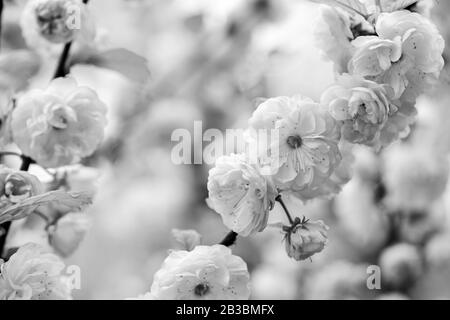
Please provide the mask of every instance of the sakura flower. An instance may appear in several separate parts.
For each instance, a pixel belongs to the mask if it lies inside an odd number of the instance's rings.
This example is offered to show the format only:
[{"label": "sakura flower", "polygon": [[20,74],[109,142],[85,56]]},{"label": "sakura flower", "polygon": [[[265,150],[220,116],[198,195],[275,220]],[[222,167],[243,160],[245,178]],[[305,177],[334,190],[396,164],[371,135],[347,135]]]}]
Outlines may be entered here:
[{"label": "sakura flower", "polygon": [[375,25],[378,36],[361,36],[351,43],[355,48],[355,52],[349,63],[349,73],[360,75],[376,81],[390,85],[394,90],[395,96],[409,102],[414,102],[415,98],[437,80],[444,64],[442,55],[444,47],[444,40],[433,23],[419,14],[404,10],[380,14]]},{"label": "sakura flower", "polygon": [[248,158],[243,154],[239,155],[233,154],[229,156],[223,156],[217,159],[215,167],[210,170],[207,185],[209,193],[208,203],[210,207],[222,216],[223,223],[230,229],[243,236],[247,236],[256,232],[262,231],[266,227],[269,213],[275,200],[276,191],[271,181],[260,174],[256,167],[250,164]]},{"label": "sakura flower", "polygon": [[40,246],[36,244],[30,243],[20,248],[9,260],[0,266],[0,300],[67,300],[71,299],[70,288],[67,281],[64,280],[62,273],[65,267],[64,263],[55,255],[47,252]]},{"label": "sakura flower", "polygon": [[[400,105],[400,103],[393,100],[394,96],[394,92],[389,86],[377,84],[376,82],[366,80],[360,77],[353,77],[349,75],[344,75],[339,78],[337,83],[329,88],[322,94],[321,101],[323,105],[327,106],[333,118],[341,123],[341,132],[343,138],[352,143],[359,143],[378,148],[387,145],[392,142],[394,138],[398,138],[401,132],[406,129],[399,126],[393,126],[400,131],[394,134],[389,122],[394,122],[399,117],[403,115],[396,104]],[[403,124],[409,124],[406,120]]]},{"label": "sakura flower", "polygon": [[[3,220],[2,214],[4,210],[28,198],[42,193],[44,188],[40,181],[35,176],[23,171],[17,171],[1,166],[0,167],[0,221]],[[32,212],[28,209],[23,210],[19,211],[11,218],[24,217]]]},{"label": "sakura flower", "polygon": [[341,156],[338,146],[340,134],[335,120],[318,104],[307,98],[295,97],[279,97],[269,99],[259,106],[249,121],[251,132],[270,131],[275,130],[275,137],[257,133],[250,143],[256,144],[259,157],[260,166],[263,168],[263,172],[270,172],[277,187],[283,190],[290,190],[301,199],[310,198],[312,189],[330,178],[334,171],[341,161]]},{"label": "sakura flower", "polygon": [[286,233],[285,238],[285,246],[288,256],[298,261],[307,259],[323,250],[327,242],[327,232],[330,228],[321,221],[313,221],[305,220],[301,221],[298,217],[294,222],[293,226],[284,228]]},{"label": "sakura flower", "polygon": [[197,246],[193,251],[172,251],[163,264],[161,269],[154,275],[154,279],[149,297],[151,296],[158,300],[213,300],[217,299],[232,300],[241,300],[248,299],[250,294],[249,285],[249,276],[246,263],[239,257],[232,255],[230,248],[220,245],[215,245],[211,246]]},{"label": "sakura flower", "polygon": [[385,249],[381,255],[379,263],[383,280],[391,287],[397,289],[404,289],[404,287],[417,279],[422,274],[423,267],[420,253],[416,247],[412,245],[404,243],[400,243]]},{"label": "sakura flower", "polygon": [[50,226],[48,231],[49,233],[49,240],[50,244],[58,254],[64,257],[67,257],[74,253],[80,244],[91,225],[89,217],[85,214],[79,213],[68,213],[58,220],[55,225]]},{"label": "sakura flower", "polygon": [[18,145],[24,154],[32,158],[40,165],[46,167],[57,167],[77,163],[84,157],[91,155],[99,145],[103,138],[106,124],[106,107],[93,90],[87,87],[79,86],[72,77],[54,79],[46,90],[32,90],[18,99],[16,108],[13,112],[11,125],[14,142]]},{"label": "sakura flower", "polygon": [[334,66],[337,73],[343,73],[348,71],[348,63],[352,56],[353,48],[351,41],[357,37],[362,35],[373,34],[375,28],[361,17],[359,20],[357,16],[351,16],[343,10],[329,6],[321,6],[320,11],[321,18],[315,29],[315,38],[317,46],[321,49],[327,58],[334,62]]},{"label": "sakura flower", "polygon": [[45,47],[50,48],[55,44],[62,44],[76,40],[87,42],[93,41],[95,37],[95,27],[86,5],[80,0],[29,0],[25,5],[20,22],[23,35],[28,45],[33,48],[40,49]]}]

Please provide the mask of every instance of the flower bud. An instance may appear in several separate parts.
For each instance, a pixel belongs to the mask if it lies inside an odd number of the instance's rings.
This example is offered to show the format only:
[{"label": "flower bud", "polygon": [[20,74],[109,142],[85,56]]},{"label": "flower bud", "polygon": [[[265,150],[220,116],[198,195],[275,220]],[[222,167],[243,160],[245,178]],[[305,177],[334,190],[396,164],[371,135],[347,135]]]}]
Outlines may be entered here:
[{"label": "flower bud", "polygon": [[321,221],[309,221],[304,218],[302,221],[297,217],[291,227],[284,227],[286,234],[285,239],[286,251],[289,257],[293,258],[298,261],[307,259],[323,250],[327,242],[327,232],[330,228]]}]

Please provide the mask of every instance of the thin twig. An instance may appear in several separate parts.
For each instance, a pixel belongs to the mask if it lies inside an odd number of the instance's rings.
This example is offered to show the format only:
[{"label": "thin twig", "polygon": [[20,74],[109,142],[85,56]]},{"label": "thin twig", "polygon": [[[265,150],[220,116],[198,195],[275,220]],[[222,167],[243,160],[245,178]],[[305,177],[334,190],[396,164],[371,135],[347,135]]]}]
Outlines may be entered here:
[{"label": "thin twig", "polygon": [[280,203],[291,225],[294,224],[294,221],[287,207],[282,199],[281,194],[280,193],[276,198],[275,200]]}]

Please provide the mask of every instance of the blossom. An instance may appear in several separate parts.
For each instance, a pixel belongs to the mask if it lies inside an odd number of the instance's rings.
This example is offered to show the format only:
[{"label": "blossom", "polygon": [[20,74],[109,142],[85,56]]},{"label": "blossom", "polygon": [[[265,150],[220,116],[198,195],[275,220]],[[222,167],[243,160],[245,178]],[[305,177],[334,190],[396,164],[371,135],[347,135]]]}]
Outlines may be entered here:
[{"label": "blossom", "polygon": [[91,155],[102,141],[106,124],[106,107],[93,90],[87,87],[79,86],[72,77],[54,79],[46,90],[32,90],[20,97],[17,102],[17,108],[13,111],[11,124],[14,143],[18,145],[24,154],[32,158],[40,165],[46,167],[55,167],[72,164],[79,162],[81,158]]},{"label": "blossom", "polygon": [[321,221],[314,221],[304,220],[302,221],[297,217],[293,226],[284,228],[286,230],[285,241],[285,246],[288,256],[298,261],[307,259],[323,250],[328,240],[327,236],[327,232],[330,228]]},{"label": "blossom", "polygon": [[390,85],[394,90],[395,96],[409,102],[414,102],[415,98],[437,80],[444,64],[442,55],[444,47],[444,40],[433,23],[419,14],[405,10],[379,14],[376,24],[376,31],[379,36],[362,36],[354,40],[352,44],[355,48],[355,52],[349,63],[349,69],[350,73],[367,77],[372,80]]},{"label": "blossom", "polygon": [[23,36],[30,47],[38,49],[43,48],[52,48],[52,45],[67,43],[71,41],[77,40],[88,43],[94,40],[95,36],[95,25],[86,5],[80,0],[29,0],[26,4],[23,10],[20,22],[22,29]]},{"label": "blossom", "polygon": [[[352,143],[358,143],[378,147],[385,146],[392,142],[394,138],[397,138],[405,128],[401,126],[391,126],[392,123],[397,121],[399,115],[403,110],[399,110],[399,102],[394,100],[394,92],[389,86],[380,84],[360,77],[351,76],[347,74],[340,77],[337,83],[326,90],[321,97],[321,103],[328,107],[329,111],[333,118],[340,122],[342,137]],[[400,131],[396,133],[392,133],[392,127]],[[406,124],[409,122],[402,122]]]},{"label": "blossom", "polygon": [[48,231],[49,233],[49,240],[50,244],[55,250],[59,254],[64,257],[67,257],[74,253],[83,239],[86,233],[89,229],[91,225],[89,217],[85,214],[79,213],[68,213],[58,220],[55,225],[50,226]]},{"label": "blossom", "polygon": [[[282,190],[290,190],[298,197],[302,199],[309,198],[315,195],[310,193],[314,187],[323,183],[331,176],[341,160],[338,144],[340,134],[335,120],[329,115],[327,111],[318,104],[307,98],[297,97],[275,97],[267,100],[258,106],[249,121],[250,127],[250,144],[256,144],[260,165],[264,172],[270,172],[276,186]],[[261,133],[275,131],[275,135],[259,134]]]},{"label": "blossom", "polygon": [[420,253],[416,247],[412,245],[404,243],[400,243],[393,246],[389,247],[383,251],[380,257],[379,263],[381,270],[382,277],[387,284],[393,288],[402,289],[402,288],[418,278],[422,272],[422,262]]},{"label": "blossom", "polygon": [[36,244],[30,243],[20,248],[9,260],[1,265],[0,284],[0,300],[52,300],[59,299],[66,300],[71,299],[68,283],[64,280],[61,274],[65,267],[64,263],[56,255],[45,252],[42,247]]},{"label": "blossom", "polygon": [[431,266],[439,268],[447,268],[450,263],[450,233],[446,232],[442,233],[439,233],[432,237],[427,243],[425,249],[425,256],[427,263]]},{"label": "blossom", "polygon": [[386,200],[390,208],[394,210],[400,209],[407,210],[427,210],[432,202],[440,198],[444,192],[447,185],[449,166],[448,160],[426,147],[419,148],[408,145],[398,145],[387,150],[384,156],[385,169],[383,172],[383,179],[386,186],[388,197]]},{"label": "blossom", "polygon": [[223,156],[217,159],[215,167],[210,170],[207,185],[209,193],[208,203],[210,207],[220,214],[225,225],[232,230],[243,236],[247,236],[253,233],[263,230],[266,226],[269,212],[272,207],[275,200],[276,191],[271,182],[259,173],[256,167],[250,164],[248,158],[243,154],[238,155],[232,154],[229,156]]},{"label": "blossom", "polygon": [[154,276],[154,280],[151,289],[151,296],[159,300],[180,300],[184,299],[191,300],[212,300],[210,299],[239,300],[248,299],[250,294],[249,285],[249,276],[246,263],[239,257],[232,255],[230,248],[220,245],[215,245],[211,246],[197,246],[193,251],[172,251],[163,263],[162,267]]},{"label": "blossom", "polygon": [[[0,208],[2,211],[0,215],[0,221],[4,222],[3,219],[10,220],[11,217],[2,217],[3,211],[8,208],[19,203],[23,200],[42,193],[44,188],[40,181],[34,176],[26,172],[13,170],[2,166],[0,166]],[[12,218],[15,219],[19,217],[24,217],[31,213],[32,209],[25,208],[16,212]]]},{"label": "blossom", "polygon": [[333,62],[337,73],[343,73],[348,71],[348,63],[352,57],[353,49],[351,42],[357,36],[374,33],[373,26],[362,18],[358,20],[356,16],[351,16],[343,10],[329,6],[321,6],[320,11],[321,18],[315,29],[315,35],[316,45],[321,49],[325,56]]}]

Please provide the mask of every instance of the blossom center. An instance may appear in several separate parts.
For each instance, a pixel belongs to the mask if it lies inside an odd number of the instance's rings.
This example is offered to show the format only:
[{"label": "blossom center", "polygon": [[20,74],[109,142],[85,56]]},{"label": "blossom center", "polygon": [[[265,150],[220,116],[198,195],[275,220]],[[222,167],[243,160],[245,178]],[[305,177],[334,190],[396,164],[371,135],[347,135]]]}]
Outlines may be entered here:
[{"label": "blossom center", "polygon": [[303,142],[302,138],[298,135],[293,135],[295,136],[289,136],[287,139],[287,144],[293,149],[297,149],[302,146]]},{"label": "blossom center", "polygon": [[201,297],[205,295],[209,292],[210,289],[208,285],[204,283],[199,283],[194,289],[194,294]]},{"label": "blossom center", "polygon": [[51,107],[51,109],[47,118],[48,123],[55,129],[66,129],[68,126],[69,122],[77,121],[77,117],[74,110],[70,107],[58,104]]}]

